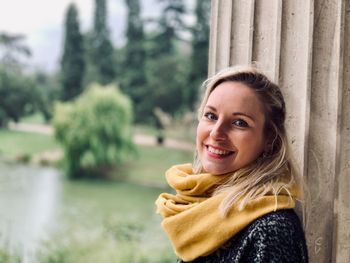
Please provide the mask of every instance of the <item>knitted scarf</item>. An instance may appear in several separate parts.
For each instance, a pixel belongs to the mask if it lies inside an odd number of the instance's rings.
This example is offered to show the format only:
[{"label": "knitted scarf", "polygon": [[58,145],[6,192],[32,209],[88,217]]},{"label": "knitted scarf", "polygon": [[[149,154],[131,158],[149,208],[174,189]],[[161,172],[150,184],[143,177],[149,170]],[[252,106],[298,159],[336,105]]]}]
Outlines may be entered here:
[{"label": "knitted scarf", "polygon": [[215,251],[236,234],[256,219],[268,213],[281,209],[293,208],[295,204],[294,200],[287,195],[279,194],[277,197],[273,195],[268,195],[248,203],[245,208],[240,212],[235,204],[225,218],[219,212],[219,206],[227,194],[223,193],[213,196],[211,194],[217,185],[223,182],[228,175],[212,175],[207,173],[199,174],[193,174],[191,164],[185,164],[171,167],[166,173],[166,178],[170,186],[176,190],[176,194],[162,193],[156,201],[157,212],[163,216],[162,226],[169,238],[175,250],[175,252],[183,261],[191,261],[199,257],[208,255]]}]

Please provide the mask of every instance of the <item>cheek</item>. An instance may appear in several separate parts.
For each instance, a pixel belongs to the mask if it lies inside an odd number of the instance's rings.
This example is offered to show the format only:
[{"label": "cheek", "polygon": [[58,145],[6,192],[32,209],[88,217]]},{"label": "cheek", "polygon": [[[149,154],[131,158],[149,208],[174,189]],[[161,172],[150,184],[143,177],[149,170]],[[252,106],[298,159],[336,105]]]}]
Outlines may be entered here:
[{"label": "cheek", "polygon": [[196,146],[198,151],[202,146],[203,144],[203,142],[207,136],[208,133],[205,125],[201,122],[199,122],[197,127],[196,138]]},{"label": "cheek", "polygon": [[237,135],[235,142],[236,140],[236,147],[243,151],[248,155],[251,156],[257,156],[263,151],[264,147],[264,140],[262,134],[258,133],[243,133],[245,134],[240,134],[239,138]]}]

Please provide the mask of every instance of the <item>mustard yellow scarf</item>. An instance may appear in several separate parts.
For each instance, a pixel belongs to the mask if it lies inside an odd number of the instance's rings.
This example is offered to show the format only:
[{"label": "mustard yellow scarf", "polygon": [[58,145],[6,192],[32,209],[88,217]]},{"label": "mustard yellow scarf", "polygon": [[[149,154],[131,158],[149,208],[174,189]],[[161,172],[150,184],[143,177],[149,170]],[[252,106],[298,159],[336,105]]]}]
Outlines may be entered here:
[{"label": "mustard yellow scarf", "polygon": [[227,216],[223,217],[220,213],[218,207],[225,197],[227,193],[223,193],[213,196],[211,194],[215,187],[223,181],[227,175],[193,174],[191,164],[185,164],[171,167],[166,173],[166,178],[170,186],[176,190],[176,194],[162,193],[156,201],[157,212],[163,216],[162,226],[167,234],[175,250],[175,252],[183,261],[190,261],[202,256],[208,255],[216,250],[246,226],[256,219],[270,212],[281,209],[292,208],[295,206],[295,201],[286,195],[268,195],[251,202],[241,211],[238,210],[237,206],[233,206]]}]

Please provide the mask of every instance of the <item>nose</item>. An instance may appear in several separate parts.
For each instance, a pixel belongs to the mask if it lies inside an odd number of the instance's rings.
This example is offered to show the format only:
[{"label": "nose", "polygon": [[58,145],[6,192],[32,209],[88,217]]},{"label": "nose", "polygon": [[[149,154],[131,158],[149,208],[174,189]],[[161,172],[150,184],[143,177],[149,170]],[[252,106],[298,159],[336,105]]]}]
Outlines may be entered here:
[{"label": "nose", "polygon": [[216,122],[214,126],[213,126],[211,131],[210,132],[210,137],[215,140],[218,141],[226,140],[227,136],[224,125],[222,122]]}]

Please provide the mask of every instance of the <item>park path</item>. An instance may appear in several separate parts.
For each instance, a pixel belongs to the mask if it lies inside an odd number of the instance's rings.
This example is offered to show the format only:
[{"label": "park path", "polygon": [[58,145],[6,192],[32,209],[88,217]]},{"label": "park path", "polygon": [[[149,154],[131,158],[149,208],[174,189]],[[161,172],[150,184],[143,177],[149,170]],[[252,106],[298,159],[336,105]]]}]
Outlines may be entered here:
[{"label": "park path", "polygon": [[[20,123],[15,123],[11,122],[9,125],[9,130],[38,133],[48,135],[53,135],[54,131],[53,127],[49,125],[45,124]],[[167,148],[178,149],[188,151],[193,151],[195,148],[194,144],[187,142],[174,139],[170,138],[165,138],[163,146]],[[38,162],[43,159],[46,161],[51,162],[57,160],[61,158],[64,153],[60,150],[54,150],[41,153],[39,156],[33,156],[34,162]],[[157,144],[156,138],[153,136],[142,134],[136,134],[132,137],[135,144],[147,146],[156,146]]]}]

